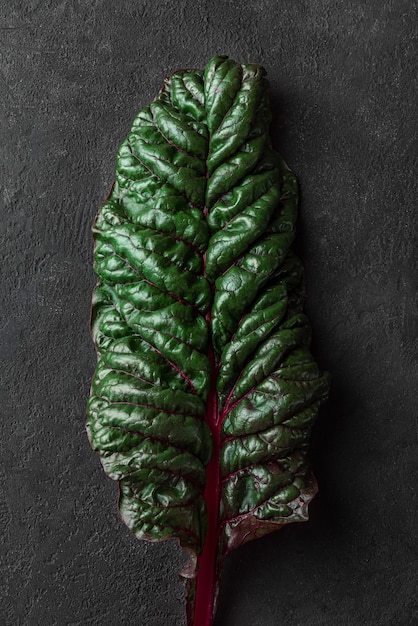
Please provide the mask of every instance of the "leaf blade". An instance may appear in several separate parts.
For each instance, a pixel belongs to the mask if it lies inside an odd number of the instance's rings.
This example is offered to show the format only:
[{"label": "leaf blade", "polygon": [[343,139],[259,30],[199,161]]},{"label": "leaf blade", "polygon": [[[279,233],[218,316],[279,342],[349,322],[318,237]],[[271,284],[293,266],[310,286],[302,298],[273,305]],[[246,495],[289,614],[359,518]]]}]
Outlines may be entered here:
[{"label": "leaf blade", "polygon": [[303,311],[303,267],[292,251],[297,210],[297,180],[271,146],[268,130],[271,118],[265,70],[257,65],[240,65],[225,57],[214,57],[203,70],[182,70],[168,77],[154,102],[140,111],[118,153],[116,183],[94,222],[95,270],[99,280],[93,296],[92,329],[99,356],[89,403],[87,427],[92,447],[99,451],[104,470],[120,484],[120,513],[136,537],[154,540],[177,538],[193,557],[188,572],[188,623],[201,626],[212,623],[221,563],[231,549],[293,521],[307,520],[307,507],[317,488],[307,458],[310,430],[328,390],[328,377],[320,372],[309,351],[310,329]]}]

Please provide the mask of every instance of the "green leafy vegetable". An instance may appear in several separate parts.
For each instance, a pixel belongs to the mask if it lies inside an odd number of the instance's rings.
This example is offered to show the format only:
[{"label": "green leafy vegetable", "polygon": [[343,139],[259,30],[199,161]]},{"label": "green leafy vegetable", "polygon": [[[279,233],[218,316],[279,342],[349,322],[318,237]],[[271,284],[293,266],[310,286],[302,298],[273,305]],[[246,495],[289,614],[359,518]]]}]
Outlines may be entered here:
[{"label": "green leafy vegetable", "polygon": [[187,571],[183,573],[188,591],[188,625],[207,626],[213,621],[220,570],[225,556],[232,549],[294,521],[307,520],[307,505],[316,493],[316,483],[306,459],[311,427],[328,390],[328,378],[319,371],[309,351],[310,329],[303,311],[303,271],[299,259],[289,250],[294,238],[297,197],[297,180],[271,146],[268,132],[270,121],[267,80],[262,66],[240,64],[220,55],[210,61],[204,70],[181,70],[168,77],[155,100],[140,111],[118,153],[115,183],[94,224],[96,286],[93,299],[92,329],[98,357],[88,409],[88,431],[92,447],[99,452],[104,469],[120,486],[120,513],[137,538],[153,540],[177,538],[193,557]]}]

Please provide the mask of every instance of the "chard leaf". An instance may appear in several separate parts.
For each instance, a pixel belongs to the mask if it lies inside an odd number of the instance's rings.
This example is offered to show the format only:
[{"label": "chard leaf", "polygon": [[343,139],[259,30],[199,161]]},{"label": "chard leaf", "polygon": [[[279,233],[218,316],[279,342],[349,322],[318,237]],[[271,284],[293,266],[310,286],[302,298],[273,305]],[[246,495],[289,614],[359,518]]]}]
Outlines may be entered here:
[{"label": "chard leaf", "polygon": [[155,100],[140,111],[118,153],[115,183],[94,224],[96,286],[93,297],[92,330],[98,358],[89,401],[87,428],[92,447],[99,452],[104,469],[120,486],[119,513],[137,538],[156,541],[176,537],[191,555],[191,563],[183,575],[188,592],[187,617],[189,626],[209,626],[213,620],[222,561],[232,549],[294,521],[307,520],[309,503],[318,489],[307,459],[310,432],[320,404],[328,394],[328,377],[319,370],[310,353],[310,329],[303,310],[303,265],[290,249],[295,235],[297,181],[271,144],[268,132],[270,121],[267,80],[262,66],[239,64],[224,56],[213,57],[204,70],[181,70],[168,77]]}]

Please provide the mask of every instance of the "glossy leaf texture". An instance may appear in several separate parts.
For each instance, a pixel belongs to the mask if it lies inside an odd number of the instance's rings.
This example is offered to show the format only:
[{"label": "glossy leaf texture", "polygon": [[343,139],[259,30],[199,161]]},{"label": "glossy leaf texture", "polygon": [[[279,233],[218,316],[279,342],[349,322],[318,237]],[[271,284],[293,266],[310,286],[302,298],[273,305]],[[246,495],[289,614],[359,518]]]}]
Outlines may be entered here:
[{"label": "glossy leaf texture", "polygon": [[204,70],[181,70],[168,77],[154,101],[140,111],[117,155],[116,181],[106,202],[101,206],[94,225],[96,286],[93,299],[92,329],[98,360],[88,407],[88,432],[92,447],[99,452],[105,472],[120,485],[119,507],[123,520],[138,538],[153,540],[176,538],[191,553],[191,565],[183,575],[188,579],[188,625],[201,626],[212,624],[221,564],[229,550],[291,522],[307,520],[309,503],[317,489],[307,458],[310,433],[320,405],[328,393],[328,376],[320,372],[310,353],[310,327],[303,310],[303,265],[290,249],[294,238],[297,201],[297,181],[270,143],[268,83],[261,65],[241,65],[226,57],[212,58]]}]

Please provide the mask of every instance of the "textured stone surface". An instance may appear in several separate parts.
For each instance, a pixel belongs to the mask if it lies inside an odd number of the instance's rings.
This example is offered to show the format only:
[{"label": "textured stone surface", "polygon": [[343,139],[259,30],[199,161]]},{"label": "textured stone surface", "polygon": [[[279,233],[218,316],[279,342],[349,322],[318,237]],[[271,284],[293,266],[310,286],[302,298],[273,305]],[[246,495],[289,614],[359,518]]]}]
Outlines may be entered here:
[{"label": "textured stone surface", "polygon": [[240,61],[262,63],[268,71],[277,118],[272,130],[275,143],[299,178],[303,192],[298,236],[308,281],[307,310],[314,329],[314,353],[323,368],[332,371],[332,395],[315,430],[313,461],[321,487],[308,524],[294,525],[232,553],[225,566],[216,626],[303,626],[412,625],[418,623],[417,577],[418,527],[417,491],[418,478],[416,386],[418,341],[416,196],[416,85],[418,13],[413,0],[359,2],[246,0],[242,2],[166,1],[9,1],[1,6],[2,155],[1,285],[1,474],[5,492],[0,501],[0,522],[3,527],[1,615],[6,626],[68,625],[179,626],[183,623],[182,590],[176,576],[185,556],[173,542],[156,545],[135,541],[117,517],[116,486],[105,477],[84,433],[85,405],[96,359],[88,328],[91,291],[93,286],[91,223],[113,180],[115,152],[138,109],[155,97],[164,75],[180,67],[202,67],[214,53],[225,53]]}]

